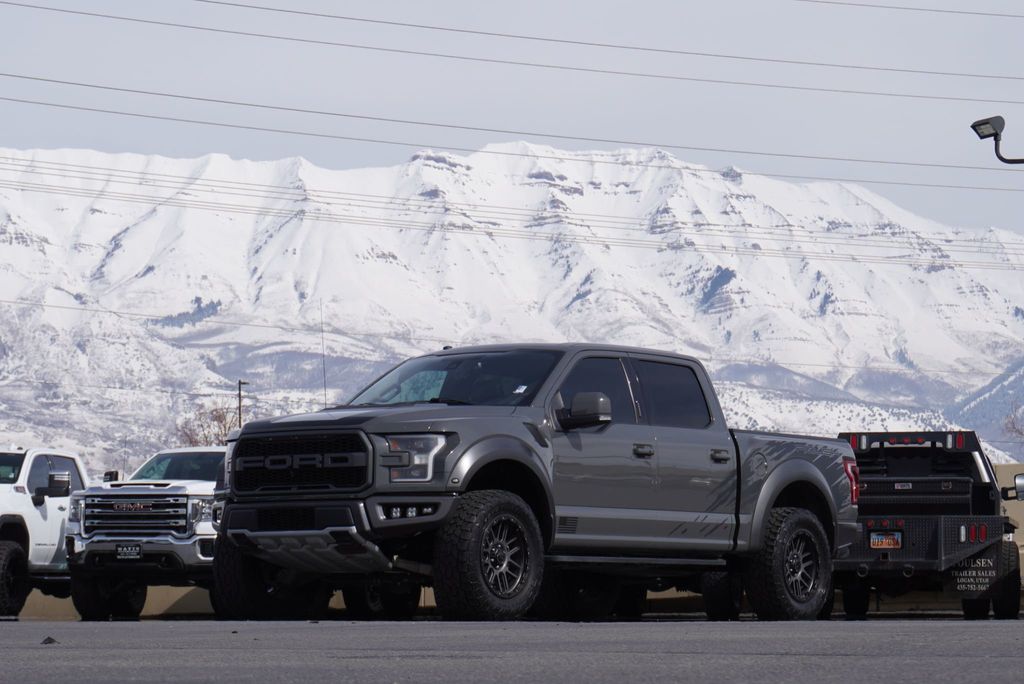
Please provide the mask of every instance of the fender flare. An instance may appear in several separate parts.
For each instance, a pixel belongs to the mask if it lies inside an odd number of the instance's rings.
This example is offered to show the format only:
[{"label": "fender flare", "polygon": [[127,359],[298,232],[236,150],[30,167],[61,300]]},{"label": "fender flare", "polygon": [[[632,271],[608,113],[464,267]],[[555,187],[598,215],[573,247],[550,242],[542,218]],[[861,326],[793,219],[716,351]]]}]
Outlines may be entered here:
[{"label": "fender flare", "polygon": [[778,497],[785,488],[796,483],[805,483],[815,488],[827,503],[832,527],[831,533],[833,540],[836,531],[837,509],[832,492],[822,472],[809,462],[804,460],[791,460],[781,464],[772,471],[762,486],[751,521],[751,530],[748,550],[753,551],[760,549],[767,519]]},{"label": "fender flare", "polygon": [[464,492],[476,474],[487,465],[500,461],[511,461],[528,468],[540,484],[547,502],[550,519],[547,523],[540,522],[549,526],[549,532],[553,534],[555,522],[555,505],[550,479],[541,457],[523,440],[511,435],[502,435],[484,438],[466,448],[458,458],[448,476],[447,486],[448,490],[460,493]]},{"label": "fender flare", "polygon": [[31,537],[29,528],[25,521],[20,515],[14,514],[5,514],[0,516],[0,531],[9,524],[17,527],[24,531],[26,542],[25,552],[28,553],[31,547]]}]

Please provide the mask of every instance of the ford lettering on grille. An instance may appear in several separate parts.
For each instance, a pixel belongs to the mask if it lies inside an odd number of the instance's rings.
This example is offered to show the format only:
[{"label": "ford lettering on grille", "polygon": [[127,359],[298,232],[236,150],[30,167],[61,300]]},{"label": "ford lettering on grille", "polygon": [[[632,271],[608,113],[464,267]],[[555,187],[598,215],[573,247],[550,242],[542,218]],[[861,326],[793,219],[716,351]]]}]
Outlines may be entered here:
[{"label": "ford lettering on grille", "polygon": [[239,493],[253,493],[277,491],[354,490],[364,487],[369,481],[370,449],[366,439],[354,432],[329,432],[317,434],[274,434],[243,436],[236,446],[232,466],[232,489]]}]

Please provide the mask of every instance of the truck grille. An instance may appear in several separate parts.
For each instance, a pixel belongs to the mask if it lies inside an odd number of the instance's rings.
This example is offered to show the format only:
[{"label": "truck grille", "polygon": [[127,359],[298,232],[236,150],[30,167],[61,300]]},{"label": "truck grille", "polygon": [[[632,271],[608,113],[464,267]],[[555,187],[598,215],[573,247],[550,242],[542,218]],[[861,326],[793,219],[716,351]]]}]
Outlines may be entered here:
[{"label": "truck grille", "polygon": [[369,475],[369,444],[357,433],[329,433],[325,434],[271,435],[242,438],[237,444],[232,457],[232,488],[240,493],[296,491],[313,491],[358,490],[367,484]]},{"label": "truck grille", "polygon": [[95,533],[130,536],[147,536],[171,533],[182,535],[188,534],[188,502],[186,496],[139,495],[141,496],[114,496],[86,497],[82,521],[83,532],[87,535]]}]

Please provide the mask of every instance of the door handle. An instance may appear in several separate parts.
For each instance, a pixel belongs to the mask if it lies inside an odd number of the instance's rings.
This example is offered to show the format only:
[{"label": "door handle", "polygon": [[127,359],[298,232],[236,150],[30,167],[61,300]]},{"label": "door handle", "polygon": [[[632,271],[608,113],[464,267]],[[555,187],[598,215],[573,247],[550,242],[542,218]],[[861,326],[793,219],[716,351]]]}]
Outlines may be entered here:
[{"label": "door handle", "polygon": [[655,455],[655,450],[653,445],[647,444],[633,444],[633,455],[639,458],[649,458]]},{"label": "door handle", "polygon": [[711,460],[716,463],[727,463],[731,460],[730,451],[723,449],[713,449],[710,453]]},{"label": "door handle", "polygon": [[66,506],[62,505],[60,505],[57,507],[58,511],[59,511],[63,512],[67,510]]}]

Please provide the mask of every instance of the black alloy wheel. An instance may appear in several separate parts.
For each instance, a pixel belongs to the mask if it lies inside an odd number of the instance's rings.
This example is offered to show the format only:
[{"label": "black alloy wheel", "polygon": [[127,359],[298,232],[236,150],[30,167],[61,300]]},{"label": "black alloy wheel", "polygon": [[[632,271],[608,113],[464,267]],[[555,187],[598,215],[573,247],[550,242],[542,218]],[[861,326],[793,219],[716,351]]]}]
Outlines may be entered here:
[{"label": "black alloy wheel", "polygon": [[809,532],[805,530],[799,530],[790,540],[786,550],[786,573],[785,578],[787,589],[794,600],[802,603],[809,600],[817,590],[820,562],[815,543]]},{"label": "black alloy wheel", "polygon": [[493,519],[485,530],[481,540],[481,567],[489,589],[499,598],[508,599],[517,595],[523,588],[523,580],[528,571],[529,559],[527,548],[526,532],[521,523],[512,515],[504,514]]}]

